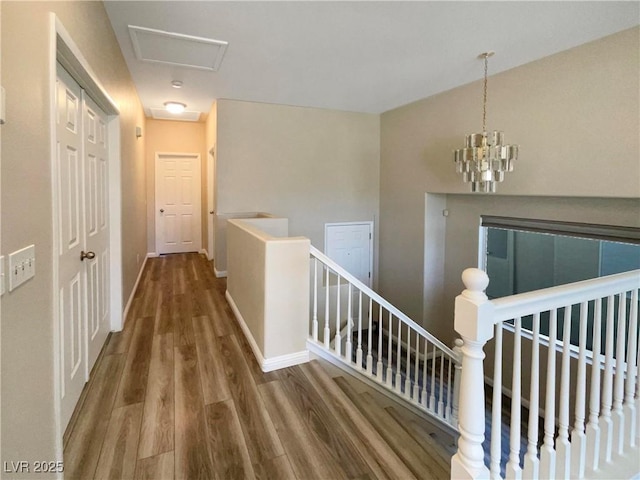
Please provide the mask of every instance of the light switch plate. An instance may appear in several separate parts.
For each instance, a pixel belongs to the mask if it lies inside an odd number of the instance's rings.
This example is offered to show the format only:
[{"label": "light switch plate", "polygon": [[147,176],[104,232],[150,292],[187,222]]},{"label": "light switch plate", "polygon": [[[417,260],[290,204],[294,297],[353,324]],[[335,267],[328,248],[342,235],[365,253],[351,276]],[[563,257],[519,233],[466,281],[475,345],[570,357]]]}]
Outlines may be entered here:
[{"label": "light switch plate", "polygon": [[4,255],[0,256],[0,296],[4,294],[6,291],[6,286],[5,279],[6,281],[5,270],[5,260]]},{"label": "light switch plate", "polygon": [[14,290],[35,275],[35,245],[31,245],[20,250],[14,252],[9,255],[9,269],[8,273],[9,279],[9,292]]}]

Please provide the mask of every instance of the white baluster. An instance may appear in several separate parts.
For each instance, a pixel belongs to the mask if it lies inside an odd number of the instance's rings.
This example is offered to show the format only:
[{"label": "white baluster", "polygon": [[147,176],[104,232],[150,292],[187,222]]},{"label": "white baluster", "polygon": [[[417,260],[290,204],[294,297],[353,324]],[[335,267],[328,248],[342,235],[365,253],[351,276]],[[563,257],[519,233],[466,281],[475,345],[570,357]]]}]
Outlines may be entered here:
[{"label": "white baluster", "polygon": [[[636,390],[635,394],[636,402],[636,412],[637,412],[636,416],[635,429],[635,445],[640,445],[640,411],[639,413],[640,407],[640,379],[637,379],[636,384]],[[637,353],[636,364],[638,369],[640,369],[640,348],[638,348]]]},{"label": "white baluster", "polygon": [[[459,338],[454,341],[455,364],[453,396],[452,411],[452,415],[451,422],[453,425],[457,425],[459,406],[459,401],[460,385],[462,353],[461,350],[463,343],[462,339]],[[425,356],[426,354],[426,347],[425,349]]]},{"label": "white baluster", "polygon": [[557,324],[557,309],[551,311],[549,323],[549,345],[547,361],[546,387],[545,410],[545,418],[544,429],[545,427],[544,442],[540,454],[540,478],[555,478],[555,467],[556,453],[554,447],[555,421],[556,358]]},{"label": "white baluster", "polygon": [[352,328],[353,324],[352,311],[352,285],[349,281],[348,286],[348,295],[347,318],[347,332],[345,348],[345,357],[350,364],[352,361]]},{"label": "white baluster", "polygon": [[414,371],[414,384],[412,393],[412,397],[415,402],[419,404],[419,360],[420,352],[419,343],[420,335],[416,332],[415,356]]},{"label": "white baluster", "polygon": [[445,417],[448,421],[451,419],[452,405],[452,363],[451,359],[448,359],[447,394],[447,406],[445,412]]},{"label": "white baluster", "polygon": [[585,417],[586,391],[586,343],[588,308],[588,302],[583,302],[580,307],[579,340],[579,354],[576,387],[577,391],[576,395],[574,427],[571,436],[571,449],[572,461],[571,470],[577,478],[583,478],[585,473],[586,457]]},{"label": "white baluster", "polygon": [[512,388],[511,418],[510,421],[510,452],[509,459],[506,466],[506,479],[519,479],[522,475],[522,470],[520,466],[521,417],[521,378],[522,374],[521,367],[521,317],[516,317],[515,322],[513,363]]},{"label": "white baluster", "polygon": [[502,415],[502,371],[503,355],[502,351],[503,343],[503,325],[500,321],[495,328],[495,346],[494,369],[491,422],[492,420],[490,451],[490,473],[492,479],[501,479],[501,463],[502,447],[501,443]]},{"label": "white baluster", "polygon": [[356,353],[356,357],[357,369],[362,370],[363,351],[362,350],[362,291],[359,290],[359,296],[358,319],[358,343]]},{"label": "white baluster", "polygon": [[444,380],[444,354],[441,350],[440,359],[440,364],[439,385],[438,412],[439,416],[445,419],[444,408],[444,390],[443,386]]},{"label": "white baluster", "polygon": [[431,362],[431,384],[429,404],[429,409],[435,412],[436,411],[435,396],[435,379],[436,361],[437,357],[436,352],[436,347],[434,343],[433,348]]},{"label": "white baluster", "polygon": [[623,414],[622,404],[624,396],[624,379],[625,373],[624,369],[625,351],[626,301],[626,296],[624,292],[618,295],[618,308],[617,342],[616,351],[616,362],[612,417],[613,419],[613,452],[620,454],[624,452],[623,442],[625,431],[625,424]]},{"label": "white baluster", "polygon": [[378,337],[378,357],[376,371],[376,377],[382,384],[383,380],[383,369],[382,346],[383,324],[383,317],[382,306],[379,310],[378,327],[379,332]]},{"label": "white baluster", "polygon": [[394,389],[400,393],[401,389],[401,353],[402,331],[402,322],[398,319],[397,341],[396,354],[396,372],[395,376]]},{"label": "white baluster", "polygon": [[600,404],[601,364],[601,331],[602,299],[596,299],[594,309],[593,330],[591,379],[589,405],[589,421],[586,429],[587,447],[586,457],[588,462],[587,467],[593,471],[597,470],[599,466],[600,444],[599,412]]},{"label": "white baluster", "polygon": [[336,310],[336,317],[335,324],[336,322],[335,345],[334,350],[339,357],[341,354],[341,320],[340,316],[341,298],[341,276],[337,273]]},{"label": "white baluster", "polygon": [[373,362],[372,349],[372,308],[373,306],[371,297],[369,300],[368,325],[368,336],[367,351],[366,364],[367,374],[372,375]]},{"label": "white baluster", "polygon": [[411,383],[410,370],[411,364],[410,360],[411,340],[411,327],[407,326],[407,348],[406,361],[405,372],[404,393],[405,397],[410,398],[411,388]]},{"label": "white baluster", "polygon": [[455,329],[464,341],[462,348],[462,365],[460,387],[459,424],[460,436],[458,440],[458,449],[451,461],[451,478],[464,480],[471,479],[488,478],[489,472],[484,463],[484,453],[482,445],[485,428],[484,393],[483,348],[485,344],[493,335],[493,307],[484,293],[489,281],[486,273],[477,269],[468,269],[463,272],[462,279],[467,289],[456,298],[454,323]]},{"label": "white baluster", "polygon": [[570,351],[571,311],[572,307],[570,305],[565,307],[564,316],[563,335],[562,339],[563,345],[561,372],[560,399],[559,410],[559,431],[556,443],[556,468],[557,466],[556,478],[570,478],[571,461],[569,435],[568,437],[569,419],[569,403],[570,359]]},{"label": "white baluster", "polygon": [[319,341],[318,340],[318,320],[317,316],[318,310],[318,268],[318,259],[314,257],[314,275],[313,298],[313,312],[312,333],[312,337],[315,342]]},{"label": "white baluster", "polygon": [[325,267],[326,274],[325,279],[325,320],[323,340],[324,342],[325,348],[329,349],[330,345],[330,337],[329,316],[329,312],[330,304],[329,300],[330,296],[330,277],[329,268]]},{"label": "white baluster", "polygon": [[[636,379],[636,389],[635,393],[636,403],[636,418],[635,416],[636,421],[634,426],[635,430],[635,445],[640,445],[640,379]],[[640,348],[638,348],[637,353],[636,364],[638,369],[640,369]]]},{"label": "white baluster", "polygon": [[539,354],[540,314],[536,312],[533,317],[533,336],[532,340],[531,375],[528,426],[528,439],[527,452],[524,459],[524,464],[523,477],[530,479],[537,479],[539,475],[539,463],[537,446],[538,442],[539,418],[539,379],[540,375],[539,368]]},{"label": "white baluster", "polygon": [[606,337],[605,342],[605,363],[603,379],[602,400],[600,423],[602,445],[600,450],[601,454],[600,459],[602,463],[609,462],[611,459],[613,442],[613,422],[611,417],[613,378],[614,344],[614,321],[615,299],[614,295],[607,298],[607,319],[605,333]]},{"label": "white baluster", "polygon": [[632,291],[629,327],[629,342],[627,352],[627,374],[625,386],[624,419],[629,427],[625,440],[625,447],[634,447],[636,444],[637,413],[634,398],[636,387],[638,373],[637,356],[638,346],[637,342],[638,336],[638,289]]},{"label": "white baluster", "polygon": [[391,388],[393,384],[392,363],[392,344],[393,330],[392,321],[393,317],[390,311],[389,314],[388,336],[387,357],[387,363],[385,379],[385,383]]},{"label": "white baluster", "polygon": [[425,336],[424,347],[423,367],[422,378],[421,405],[422,403],[423,407],[428,408],[427,397],[427,372],[428,350],[428,341]]}]

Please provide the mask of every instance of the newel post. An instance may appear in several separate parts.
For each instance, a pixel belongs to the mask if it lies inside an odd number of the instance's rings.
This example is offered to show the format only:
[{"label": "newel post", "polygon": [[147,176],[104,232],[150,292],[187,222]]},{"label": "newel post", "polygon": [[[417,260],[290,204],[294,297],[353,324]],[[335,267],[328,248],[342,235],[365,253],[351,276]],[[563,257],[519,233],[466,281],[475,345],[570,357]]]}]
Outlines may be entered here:
[{"label": "newel post", "polygon": [[488,276],[482,270],[471,268],[463,272],[462,279],[466,288],[455,300],[454,328],[462,338],[463,344],[461,348],[462,364],[460,380],[458,422],[460,433],[457,452],[451,459],[451,479],[489,479],[489,470],[484,464],[484,453],[482,445],[485,430],[484,381],[483,360],[485,356],[483,348],[487,341],[492,338],[494,329],[492,316],[493,306],[484,292],[489,282]]}]

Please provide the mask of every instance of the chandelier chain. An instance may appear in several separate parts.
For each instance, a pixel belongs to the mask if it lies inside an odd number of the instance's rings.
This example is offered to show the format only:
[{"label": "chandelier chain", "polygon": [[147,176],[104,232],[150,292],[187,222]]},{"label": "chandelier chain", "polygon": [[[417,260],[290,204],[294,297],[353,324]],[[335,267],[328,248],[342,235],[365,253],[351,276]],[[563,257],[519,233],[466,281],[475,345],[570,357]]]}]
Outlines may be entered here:
[{"label": "chandelier chain", "polygon": [[484,54],[484,76],[483,99],[483,132],[486,132],[486,114],[487,94],[487,86],[488,64],[488,54]]}]

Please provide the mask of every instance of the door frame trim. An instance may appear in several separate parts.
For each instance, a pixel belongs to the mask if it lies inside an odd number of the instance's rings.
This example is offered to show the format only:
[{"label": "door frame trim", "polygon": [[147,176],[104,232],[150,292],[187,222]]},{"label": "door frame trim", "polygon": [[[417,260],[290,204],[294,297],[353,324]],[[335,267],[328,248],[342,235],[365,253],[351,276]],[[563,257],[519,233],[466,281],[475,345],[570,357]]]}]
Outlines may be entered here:
[{"label": "door frame trim", "polygon": [[207,157],[207,191],[206,193],[207,199],[207,256],[209,261],[214,260],[214,235],[215,223],[214,225],[215,215],[215,199],[214,195],[215,191],[215,185],[216,143],[209,149]]},{"label": "door frame trim", "polygon": [[370,252],[369,257],[369,270],[371,273],[367,286],[371,288],[373,284],[374,274],[374,261],[373,263],[374,253],[373,251],[374,247],[374,221],[354,221],[352,222],[342,222],[324,223],[324,253],[328,252],[327,251],[328,237],[328,227],[337,226],[345,226],[364,225],[368,225],[370,234],[369,245]]},{"label": "door frame trim", "polygon": [[50,158],[52,194],[52,258],[53,348],[54,416],[55,450],[56,460],[63,460],[63,438],[64,430],[61,419],[61,410],[60,385],[62,374],[60,359],[62,340],[60,336],[60,318],[59,313],[60,299],[58,287],[59,251],[59,219],[57,177],[56,94],[57,79],[56,66],[59,62],[108,116],[109,156],[109,206],[110,292],[110,326],[112,330],[122,330],[122,244],[121,235],[120,124],[119,109],[107,92],[60,20],[53,12],[49,14],[49,53],[48,57],[50,152]]},{"label": "door frame trim", "polygon": [[198,199],[198,203],[200,210],[200,215],[196,216],[197,220],[200,224],[200,234],[197,238],[198,247],[196,251],[200,254],[203,248],[202,241],[202,233],[203,229],[202,218],[202,209],[203,205],[202,198],[202,159],[200,153],[168,152],[155,152],[154,169],[154,224],[155,248],[155,252],[157,255],[161,255],[160,242],[158,231],[158,220],[156,222],[158,194],[158,177],[157,172],[159,159],[163,156],[190,157],[196,159],[198,162],[198,167],[197,171],[199,176],[200,192],[200,198]]}]

